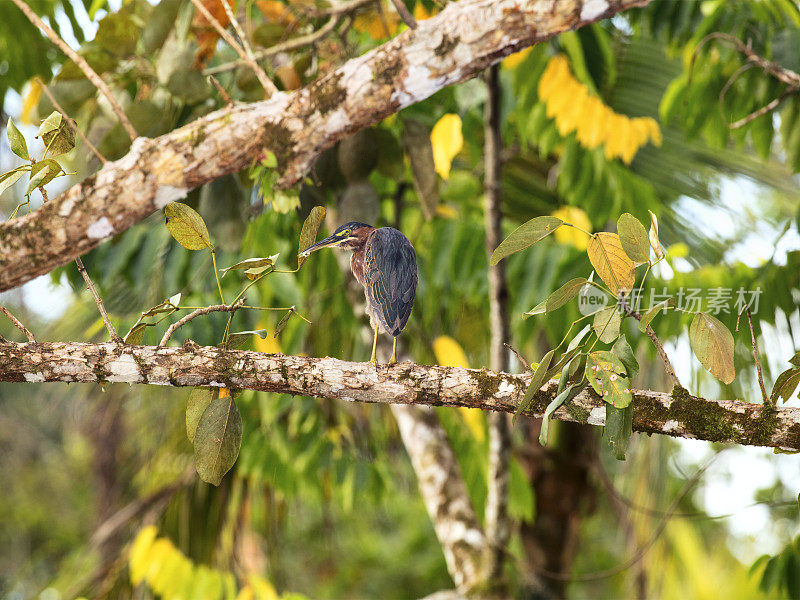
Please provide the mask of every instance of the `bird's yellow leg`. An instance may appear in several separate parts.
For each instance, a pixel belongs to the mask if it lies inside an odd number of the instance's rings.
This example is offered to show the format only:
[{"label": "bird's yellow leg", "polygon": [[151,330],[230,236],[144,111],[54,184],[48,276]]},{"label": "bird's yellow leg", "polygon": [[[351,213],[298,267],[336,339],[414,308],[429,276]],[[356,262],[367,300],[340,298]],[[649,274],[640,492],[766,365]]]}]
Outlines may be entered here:
[{"label": "bird's yellow leg", "polygon": [[374,328],[374,337],[371,357],[370,362],[377,365],[377,359],[376,355],[378,336],[378,329],[377,324]]},{"label": "bird's yellow leg", "polygon": [[393,336],[393,349],[391,358],[389,362],[389,364],[396,364],[397,360],[396,359],[396,354],[397,338]]}]

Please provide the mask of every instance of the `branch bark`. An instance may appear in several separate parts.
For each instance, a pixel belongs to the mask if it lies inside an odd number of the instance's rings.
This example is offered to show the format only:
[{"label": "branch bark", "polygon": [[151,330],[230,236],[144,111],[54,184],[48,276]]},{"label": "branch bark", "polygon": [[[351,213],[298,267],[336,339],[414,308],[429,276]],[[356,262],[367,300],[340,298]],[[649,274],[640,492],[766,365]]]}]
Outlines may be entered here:
[{"label": "branch bark", "polygon": [[[175,386],[208,386],[258,390],[360,402],[436,406],[463,406],[512,414],[530,382],[530,373],[515,375],[490,371],[403,363],[393,366],[348,362],[330,358],[315,358],[266,354],[249,351],[225,351],[215,347],[163,348],[117,344],[56,343],[0,343],[0,382],[117,382]],[[677,388],[673,393],[633,390],[633,427],[635,431],[719,442],[800,450],[800,408],[767,406],[732,400],[713,400],[693,396]],[[601,426],[605,424],[605,403],[591,390],[586,390],[553,414],[559,420]],[[539,418],[555,394],[558,382],[550,381],[536,393],[526,416]]]},{"label": "branch bark", "polygon": [[277,157],[282,186],[290,186],[301,179],[319,153],[352,132],[380,121],[385,117],[426,98],[445,87],[471,78],[507,55],[558,34],[613,15],[630,7],[645,5],[649,0],[463,0],[448,5],[441,13],[358,58],[352,59],[330,74],[293,93],[276,93],[268,100],[217,111],[156,139],[137,137],[126,156],[110,164],[33,213],[0,225],[0,291],[18,286],[89,251],[104,240],[122,232],[170,202],[182,198],[189,190],[244,168],[270,151]]}]

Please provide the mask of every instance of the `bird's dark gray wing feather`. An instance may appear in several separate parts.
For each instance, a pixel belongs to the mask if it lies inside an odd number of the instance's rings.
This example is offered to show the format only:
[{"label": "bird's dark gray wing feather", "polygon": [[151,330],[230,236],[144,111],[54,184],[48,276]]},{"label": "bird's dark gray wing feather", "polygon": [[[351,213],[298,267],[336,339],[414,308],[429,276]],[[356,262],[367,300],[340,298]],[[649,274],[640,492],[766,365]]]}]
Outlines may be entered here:
[{"label": "bird's dark gray wing feather", "polygon": [[417,284],[417,272],[416,257],[413,247],[404,235],[394,228],[388,227],[377,229],[371,234],[366,243],[364,262],[364,275],[366,292],[368,299],[385,330],[395,336],[399,335],[409,318],[413,305]]}]

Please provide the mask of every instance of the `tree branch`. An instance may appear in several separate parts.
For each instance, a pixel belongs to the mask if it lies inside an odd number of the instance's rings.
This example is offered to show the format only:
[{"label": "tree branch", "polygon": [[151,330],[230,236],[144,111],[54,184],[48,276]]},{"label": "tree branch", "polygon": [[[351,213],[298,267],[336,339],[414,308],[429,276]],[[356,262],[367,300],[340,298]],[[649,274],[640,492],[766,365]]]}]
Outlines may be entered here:
[{"label": "tree branch", "polygon": [[157,139],[137,138],[126,156],[110,164],[33,213],[0,225],[0,291],[15,287],[81,255],[197,187],[229,173],[239,171],[271,151],[277,157],[281,185],[288,186],[300,181],[318,154],[349,133],[378,122],[450,85],[470,79],[507,55],[558,34],[613,15],[625,9],[646,4],[649,0],[462,0],[448,5],[437,15],[419,23],[417,29],[407,31],[296,92],[274,94],[269,100],[216,111]]},{"label": "tree branch", "polygon": [[199,316],[215,312],[227,312],[234,313],[244,305],[246,299],[242,298],[235,303],[228,305],[229,304],[212,305],[197,309],[183,317],[171,325],[167,330],[159,343],[159,347],[166,346],[173,333],[179,328],[190,321]]},{"label": "tree branch", "polygon": [[17,319],[10,311],[4,307],[0,305],[0,312],[8,318],[17,329],[18,329],[25,335],[29,342],[35,342],[35,339],[33,335],[22,322]]},{"label": "tree branch", "polygon": [[[530,373],[516,375],[480,370],[403,363],[393,366],[304,357],[265,354],[251,351],[227,351],[214,347],[199,347],[189,350],[179,347],[162,348],[119,344],[51,343],[0,344],[0,382],[117,382],[175,386],[207,386],[257,390],[360,402],[438,406],[462,406],[512,414],[530,382]],[[641,432],[735,444],[800,449],[800,407],[773,407],[731,400],[714,400],[695,397],[678,388],[671,393],[633,390],[633,429]],[[555,412],[554,419],[600,426],[605,425],[605,403],[589,388]],[[535,394],[531,407],[523,414],[539,418],[555,394],[558,382],[550,381]]]}]

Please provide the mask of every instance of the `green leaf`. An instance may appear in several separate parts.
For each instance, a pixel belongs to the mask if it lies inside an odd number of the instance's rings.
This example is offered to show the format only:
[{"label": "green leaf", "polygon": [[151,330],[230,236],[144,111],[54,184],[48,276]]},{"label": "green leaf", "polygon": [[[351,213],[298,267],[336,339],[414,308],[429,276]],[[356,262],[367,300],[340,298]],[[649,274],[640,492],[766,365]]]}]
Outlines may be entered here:
[{"label": "green leaf", "polygon": [[16,170],[3,174],[0,178],[0,195],[20,179],[25,171],[21,169],[16,171]]},{"label": "green leaf", "polygon": [[494,251],[490,259],[490,265],[494,266],[501,260],[512,254],[522,250],[534,244],[550,234],[563,224],[562,220],[556,217],[550,216],[541,216],[532,219],[520,226],[507,237]]},{"label": "green leaf", "polygon": [[35,163],[31,168],[31,178],[28,187],[26,191],[26,195],[30,194],[36,188],[45,186],[51,181],[64,172],[60,164],[53,159],[45,159]]},{"label": "green leaf", "polygon": [[[301,252],[310,246],[315,242],[318,231],[326,215],[326,209],[321,206],[314,206],[309,215],[304,222],[302,227],[299,244],[299,252]],[[298,256],[298,270],[301,268],[307,259],[307,256]]]},{"label": "green leaf", "polygon": [[543,413],[542,422],[540,430],[539,443],[543,446],[547,445],[549,430],[549,422],[552,415],[559,407],[565,403],[570,393],[575,386],[575,384],[570,384],[550,402]]},{"label": "green leaf", "polygon": [[196,432],[201,418],[204,412],[215,398],[219,398],[219,388],[199,387],[194,387],[190,393],[187,404],[186,413],[186,426],[187,436],[190,441],[194,442]]},{"label": "green leaf", "polygon": [[548,298],[546,302],[546,312],[550,312],[562,307],[578,295],[579,291],[589,282],[586,278],[580,277],[571,280],[552,293]]},{"label": "green leaf", "polygon": [[695,315],[690,326],[689,334],[692,350],[704,367],[716,377],[727,384],[731,383],[735,377],[734,358],[734,342],[732,334],[717,318],[702,312]]},{"label": "green leaf", "polygon": [[141,345],[146,328],[148,325],[145,323],[139,323],[134,325],[124,338],[124,343],[132,345]]},{"label": "green leaf", "polygon": [[590,261],[597,274],[616,296],[621,290],[631,290],[635,282],[634,264],[624,250],[618,234],[607,232],[598,232],[590,237],[588,244],[587,251]]},{"label": "green leaf", "polygon": [[790,368],[779,375],[776,380],[770,398],[775,402],[779,398],[788,401],[793,395],[800,383],[800,369],[796,368]]},{"label": "green leaf", "polygon": [[26,141],[24,137],[13,122],[13,121],[10,117],[7,124],[7,134],[10,148],[14,154],[25,160],[30,160]]},{"label": "green leaf", "polygon": [[599,340],[604,343],[611,343],[620,336],[621,317],[618,309],[615,305],[603,309],[595,313],[592,326]]},{"label": "green leaf", "polygon": [[623,249],[630,259],[635,263],[644,263],[649,261],[650,255],[650,248],[647,231],[638,219],[629,213],[623,213],[619,218],[617,224],[617,229]]},{"label": "green leaf", "polygon": [[522,400],[516,408],[512,421],[515,422],[517,417],[528,408],[531,403],[536,392],[540,389],[544,382],[551,361],[556,350],[551,350],[542,358],[533,374],[531,381]]},{"label": "green leaf", "polygon": [[275,154],[267,149],[262,157],[261,162],[265,167],[269,168],[273,168],[277,167],[277,159]]},{"label": "green leaf", "polygon": [[252,336],[257,335],[262,339],[266,338],[267,333],[266,329],[258,329],[260,330],[243,331],[230,334],[227,345],[227,349],[238,349],[243,347],[251,340]]},{"label": "green leaf", "polygon": [[164,208],[165,222],[167,228],[180,245],[190,250],[201,250],[207,248],[213,249],[207,228],[201,216],[193,209],[185,204],[173,201]]},{"label": "green leaf", "polygon": [[52,157],[64,154],[74,149],[75,145],[75,134],[68,122],[63,121],[57,129],[42,134],[41,137],[45,145],[46,153]]},{"label": "green leaf", "polygon": [[194,453],[196,469],[201,478],[205,481],[214,485],[219,485],[224,475],[228,472],[235,462],[239,452],[242,436],[242,420],[236,404],[232,396],[213,399],[202,415],[198,423],[194,438]]},{"label": "green leaf", "polygon": [[181,293],[178,293],[165,300],[161,303],[150,308],[147,311],[143,312],[140,318],[144,318],[154,316],[157,314],[174,312],[178,308],[181,297]]},{"label": "green leaf", "polygon": [[590,353],[587,357],[585,374],[593,389],[600,395],[602,399],[618,408],[624,408],[631,404],[632,394],[629,379],[625,376],[626,371],[622,361],[609,351],[596,351]]},{"label": "green leaf", "polygon": [[41,124],[36,137],[40,137],[47,133],[51,133],[58,130],[62,123],[62,117],[61,113],[57,111],[53,111]]},{"label": "green leaf", "polygon": [[605,426],[603,432],[603,438],[609,446],[617,460],[625,460],[625,455],[632,433],[632,407],[618,408],[610,404],[606,404],[606,417]]},{"label": "green leaf", "polygon": [[797,367],[800,367],[800,351],[796,353],[789,359],[789,362],[793,365]]},{"label": "green leaf", "polygon": [[674,306],[675,302],[673,298],[668,299],[658,303],[650,308],[642,317],[638,324],[639,331],[644,333],[654,318],[662,309],[665,310],[670,306]]},{"label": "green leaf", "polygon": [[639,365],[634,353],[624,334],[622,334],[611,349],[611,352],[619,358],[625,367],[628,377],[632,379],[639,373]]},{"label": "green leaf", "polygon": [[264,258],[251,258],[243,260],[227,268],[220,269],[223,278],[229,270],[247,270],[262,267],[274,267],[279,255],[277,254]]}]

